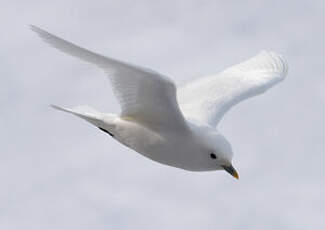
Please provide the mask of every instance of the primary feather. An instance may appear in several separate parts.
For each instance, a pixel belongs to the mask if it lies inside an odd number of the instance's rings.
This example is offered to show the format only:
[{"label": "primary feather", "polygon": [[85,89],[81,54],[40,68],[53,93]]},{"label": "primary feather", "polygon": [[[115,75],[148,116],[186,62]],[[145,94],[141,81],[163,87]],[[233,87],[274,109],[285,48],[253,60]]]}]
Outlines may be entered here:
[{"label": "primary feather", "polygon": [[210,125],[215,127],[226,112],[234,105],[247,98],[263,93],[277,83],[284,79],[287,74],[288,68],[286,61],[282,56],[272,52],[262,51],[260,54],[237,65],[228,68],[219,74],[197,79],[191,82],[178,90],[178,101],[185,117]]},{"label": "primary feather", "polygon": [[166,77],[154,71],[123,62],[101,55],[78,46],[70,42],[64,40],[50,33],[35,26],[30,27],[35,32],[47,43],[65,53],[79,58],[84,61],[94,64],[105,71],[111,81],[113,91],[120,103],[122,117],[130,117],[144,123],[155,123],[164,125],[167,127],[176,127],[180,129],[187,129],[186,124],[178,105],[176,98],[176,88],[173,82]]}]

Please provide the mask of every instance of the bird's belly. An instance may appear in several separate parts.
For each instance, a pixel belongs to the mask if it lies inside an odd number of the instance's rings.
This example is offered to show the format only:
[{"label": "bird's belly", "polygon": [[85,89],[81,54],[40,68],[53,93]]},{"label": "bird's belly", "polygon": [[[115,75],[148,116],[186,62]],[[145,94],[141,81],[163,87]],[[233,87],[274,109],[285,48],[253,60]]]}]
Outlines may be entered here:
[{"label": "bird's belly", "polygon": [[117,125],[115,138],[120,142],[144,156],[160,163],[175,167],[184,169],[192,171],[201,171],[201,169],[197,167],[198,165],[195,161],[199,161],[196,154],[190,154],[194,152],[196,147],[192,141],[187,140],[183,135],[173,132],[168,132],[159,133],[145,127],[134,122],[125,121],[121,121],[119,125]]}]

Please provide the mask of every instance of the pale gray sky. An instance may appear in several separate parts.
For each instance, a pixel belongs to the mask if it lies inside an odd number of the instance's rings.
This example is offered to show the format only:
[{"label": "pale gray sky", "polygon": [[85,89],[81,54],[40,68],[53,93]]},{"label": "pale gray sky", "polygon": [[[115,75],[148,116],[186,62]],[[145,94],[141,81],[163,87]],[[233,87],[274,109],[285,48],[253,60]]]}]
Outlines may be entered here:
[{"label": "pale gray sky", "polygon": [[[0,229],[12,230],[17,229],[45,230],[52,229],[158,229],[324,229],[325,199],[325,184],[323,168],[325,143],[323,130],[325,113],[324,42],[325,3],[321,1],[203,1],[130,1],[63,1],[17,1],[2,0],[0,12],[0,107]],[[242,177],[238,182],[224,172],[193,173],[158,164],[121,145],[99,130],[76,118],[50,109],[48,105],[52,103],[67,106],[89,104],[100,110],[118,113],[118,104],[112,94],[109,82],[101,71],[50,48],[28,29],[28,24],[34,24],[81,45],[109,56],[148,67],[169,75],[180,84],[202,75],[215,73],[226,67],[253,56],[262,49],[273,50],[283,54],[289,62],[289,75],[285,81],[265,94],[240,104],[227,114],[221,124],[220,129],[232,143],[234,151],[234,164]]]}]

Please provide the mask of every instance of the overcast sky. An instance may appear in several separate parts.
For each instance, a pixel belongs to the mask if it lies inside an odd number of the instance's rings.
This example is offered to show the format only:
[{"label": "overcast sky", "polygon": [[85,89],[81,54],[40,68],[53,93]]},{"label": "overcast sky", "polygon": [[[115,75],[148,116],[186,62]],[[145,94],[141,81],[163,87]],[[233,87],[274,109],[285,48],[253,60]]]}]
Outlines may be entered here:
[{"label": "overcast sky", "polygon": [[[324,22],[325,1],[285,1],[281,0],[257,1],[174,1],[106,1],[75,0],[39,1],[1,0],[0,19],[1,32],[0,43],[0,229],[50,230],[91,229],[254,229],[325,229],[324,122],[325,112],[324,43],[325,39]],[[50,48],[28,29],[28,24],[34,24],[80,45],[112,57],[148,67],[169,75],[178,85],[202,75],[212,74],[257,54],[261,49],[272,50],[285,55],[289,64],[289,74],[286,80],[261,96],[245,101],[227,113],[219,128],[231,142],[234,150],[234,164],[242,178],[238,181],[224,172],[189,172],[156,163],[121,145],[102,132],[78,118],[48,108],[51,103],[66,106],[89,104],[102,111],[118,113],[119,108],[105,75],[98,69]]]}]

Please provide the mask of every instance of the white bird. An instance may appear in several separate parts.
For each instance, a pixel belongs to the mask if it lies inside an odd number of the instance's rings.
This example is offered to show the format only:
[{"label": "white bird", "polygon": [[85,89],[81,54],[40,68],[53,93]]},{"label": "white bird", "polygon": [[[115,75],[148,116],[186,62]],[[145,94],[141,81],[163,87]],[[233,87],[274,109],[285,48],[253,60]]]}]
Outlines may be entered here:
[{"label": "white bird", "polygon": [[245,99],[262,93],[285,78],[288,68],[285,59],[276,53],[263,51],[253,58],[229,68],[218,74],[198,79],[178,89],[172,80],[167,77],[149,69],[140,67],[110,58],[85,49],[49,33],[35,26],[31,26],[32,30],[38,34],[44,41],[63,52],[79,58],[84,61],[94,64],[103,70],[110,79],[113,91],[119,101],[121,108],[121,115],[102,113],[87,106],[80,106],[70,109],[57,106],[52,107],[75,115],[89,122],[108,134],[121,143],[150,159],[168,165],[192,171],[206,171],[223,169],[238,179],[238,174],[232,165],[233,152],[230,144],[225,137],[216,130],[216,126],[223,116],[232,106]]}]

